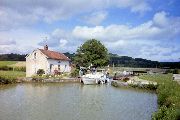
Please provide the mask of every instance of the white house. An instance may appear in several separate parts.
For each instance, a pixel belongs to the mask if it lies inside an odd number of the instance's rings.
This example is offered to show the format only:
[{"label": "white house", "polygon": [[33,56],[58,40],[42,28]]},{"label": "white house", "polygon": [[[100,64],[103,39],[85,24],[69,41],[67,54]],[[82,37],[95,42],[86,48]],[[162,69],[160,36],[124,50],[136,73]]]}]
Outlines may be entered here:
[{"label": "white house", "polygon": [[36,74],[39,69],[43,69],[45,72],[45,74],[54,74],[55,71],[62,72],[70,72],[71,70],[70,63],[70,59],[68,57],[61,53],[53,51],[48,50],[48,45],[44,46],[44,49],[37,49],[35,50],[31,53],[26,56],[26,77],[31,77],[31,76]]}]

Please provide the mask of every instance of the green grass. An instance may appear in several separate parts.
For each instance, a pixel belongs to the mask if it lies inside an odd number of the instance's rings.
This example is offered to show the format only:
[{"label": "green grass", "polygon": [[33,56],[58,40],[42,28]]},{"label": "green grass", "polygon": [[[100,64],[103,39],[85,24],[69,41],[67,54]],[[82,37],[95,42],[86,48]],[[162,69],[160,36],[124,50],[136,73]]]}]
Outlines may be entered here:
[{"label": "green grass", "polygon": [[0,71],[0,84],[17,83],[16,82],[16,80],[21,77],[25,77],[25,72],[15,71]]},{"label": "green grass", "polygon": [[25,72],[26,69],[24,64],[25,62],[20,61],[22,62],[16,61],[0,61],[0,70],[10,71],[14,71],[12,70],[17,71],[21,71]]},{"label": "green grass", "polygon": [[155,75],[143,75],[139,77],[139,78],[143,79],[157,82],[158,84],[157,92],[158,100],[159,109],[158,110],[152,117],[153,120],[179,120],[180,118],[180,86],[177,82],[172,80],[172,74],[157,74]]},{"label": "green grass", "polygon": [[5,66],[11,65],[17,63],[19,61],[0,61],[0,67]]}]

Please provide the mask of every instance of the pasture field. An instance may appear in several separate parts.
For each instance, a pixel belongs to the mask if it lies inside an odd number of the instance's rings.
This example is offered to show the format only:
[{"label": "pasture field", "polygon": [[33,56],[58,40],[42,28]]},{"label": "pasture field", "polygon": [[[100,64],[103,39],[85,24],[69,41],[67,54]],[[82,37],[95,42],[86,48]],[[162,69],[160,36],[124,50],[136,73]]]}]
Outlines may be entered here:
[{"label": "pasture field", "polygon": [[25,72],[26,62],[24,61],[0,61],[0,70],[9,71],[21,71]]},{"label": "pasture field", "polygon": [[177,82],[172,80],[172,74],[156,74],[152,75],[142,75],[138,77],[141,79],[143,79],[157,82],[158,84],[157,92],[158,100],[159,109],[158,110],[153,116],[152,119],[155,120],[179,120],[180,118],[180,86]]},{"label": "pasture field", "polygon": [[5,66],[7,66],[12,65],[17,63],[19,61],[0,61],[0,67]]}]

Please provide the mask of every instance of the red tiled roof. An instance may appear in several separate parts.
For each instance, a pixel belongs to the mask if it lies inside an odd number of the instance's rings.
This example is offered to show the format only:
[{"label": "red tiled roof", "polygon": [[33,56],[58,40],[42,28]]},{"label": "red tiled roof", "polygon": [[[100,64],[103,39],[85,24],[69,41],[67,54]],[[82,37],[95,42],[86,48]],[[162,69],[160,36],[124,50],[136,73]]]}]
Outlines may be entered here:
[{"label": "red tiled roof", "polygon": [[53,51],[41,49],[39,49],[42,53],[48,57],[48,58],[58,60],[65,60],[70,61],[70,59],[66,56],[64,54]]}]

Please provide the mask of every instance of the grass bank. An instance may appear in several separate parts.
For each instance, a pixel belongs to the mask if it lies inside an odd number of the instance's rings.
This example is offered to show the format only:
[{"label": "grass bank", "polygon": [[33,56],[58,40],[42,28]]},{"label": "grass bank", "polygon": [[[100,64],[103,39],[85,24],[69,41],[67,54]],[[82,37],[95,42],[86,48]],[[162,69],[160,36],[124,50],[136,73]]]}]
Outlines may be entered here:
[{"label": "grass bank", "polygon": [[158,98],[158,102],[159,108],[156,113],[153,114],[152,119],[153,120],[179,120],[180,118],[180,86],[177,82],[172,80],[172,74],[157,74],[155,75],[143,75],[138,77],[141,79],[143,79],[157,82],[158,83],[157,94]]},{"label": "grass bank", "polygon": [[24,71],[24,73],[26,69],[25,66],[25,61],[0,61],[0,70],[11,71]]},{"label": "grass bank", "polygon": [[21,77],[25,77],[25,72],[17,71],[0,71],[0,84],[17,83],[16,82],[16,80]]}]

